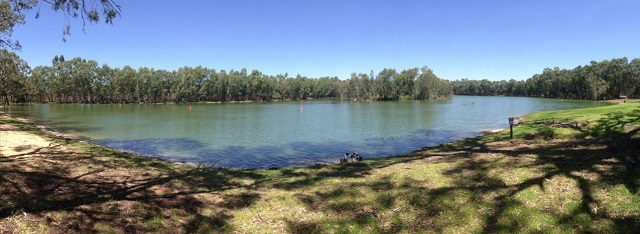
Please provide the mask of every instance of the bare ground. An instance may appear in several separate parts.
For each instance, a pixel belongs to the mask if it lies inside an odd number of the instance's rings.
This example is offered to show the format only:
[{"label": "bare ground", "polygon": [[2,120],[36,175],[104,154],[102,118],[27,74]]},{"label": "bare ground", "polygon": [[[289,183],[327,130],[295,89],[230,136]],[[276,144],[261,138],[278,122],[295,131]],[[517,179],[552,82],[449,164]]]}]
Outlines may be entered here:
[{"label": "bare ground", "polygon": [[[130,233],[134,232],[191,233],[196,232],[285,233],[327,232],[326,226],[338,228],[345,226],[366,232],[426,231],[443,232],[473,232],[566,231],[607,232],[612,230],[623,232],[639,227],[640,209],[626,208],[615,210],[606,204],[625,205],[609,195],[612,187],[632,192],[623,199],[638,200],[638,168],[626,166],[623,155],[637,155],[640,147],[640,136],[636,130],[620,139],[586,140],[582,139],[480,142],[472,140],[425,150],[400,157],[379,160],[366,164],[327,166],[311,169],[282,169],[272,176],[266,171],[252,171],[189,167],[137,156],[77,141],[24,130],[14,124],[0,123],[0,233],[66,233],[73,232]],[[532,229],[514,209],[562,217],[546,229]],[[344,204],[344,196],[361,193],[364,198]],[[523,204],[515,203],[523,194],[533,194],[538,199],[524,200]],[[575,203],[577,208],[569,212],[557,207]],[[574,220],[589,217],[585,225]],[[473,200],[463,200],[468,193],[474,194]],[[377,195],[368,199],[366,193]],[[557,195],[570,194],[567,198]]]}]

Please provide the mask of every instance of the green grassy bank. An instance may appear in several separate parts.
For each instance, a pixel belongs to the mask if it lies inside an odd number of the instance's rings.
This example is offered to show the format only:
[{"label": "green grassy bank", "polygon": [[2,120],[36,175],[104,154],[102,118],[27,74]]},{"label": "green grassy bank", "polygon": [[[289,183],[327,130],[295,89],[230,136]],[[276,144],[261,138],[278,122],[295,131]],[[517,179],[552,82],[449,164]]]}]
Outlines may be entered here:
[{"label": "green grassy bank", "polygon": [[344,164],[270,170],[234,170],[185,166],[129,154],[99,146],[53,136],[9,117],[0,117],[0,123],[8,124],[49,139],[53,143],[20,154],[0,156],[0,232],[47,233],[84,232],[117,233],[129,232],[188,233],[232,232],[245,233],[395,233],[435,232],[476,233],[482,232],[632,233],[640,229],[640,168],[624,160],[627,156],[636,160],[640,154],[640,102],[633,102],[596,108],[536,113],[524,116],[514,130],[515,139],[510,140],[508,131],[501,132],[394,157]]}]

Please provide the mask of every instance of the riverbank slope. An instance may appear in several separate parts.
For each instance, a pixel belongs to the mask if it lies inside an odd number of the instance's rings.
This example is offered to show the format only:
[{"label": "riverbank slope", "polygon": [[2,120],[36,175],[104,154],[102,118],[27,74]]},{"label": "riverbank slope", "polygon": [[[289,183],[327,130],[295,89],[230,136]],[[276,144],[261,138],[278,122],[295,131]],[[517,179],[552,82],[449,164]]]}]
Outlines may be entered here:
[{"label": "riverbank slope", "polygon": [[640,147],[640,103],[635,102],[595,108],[535,113],[524,116],[522,122],[514,128],[514,139],[510,141],[508,130],[399,156],[345,164],[271,170],[233,170],[180,165],[130,154],[48,133],[34,126],[6,116],[0,118],[0,232],[66,233],[71,232],[190,232],[290,233],[339,232],[393,233],[422,231],[439,232],[632,232],[640,228],[640,171],[637,163]]}]

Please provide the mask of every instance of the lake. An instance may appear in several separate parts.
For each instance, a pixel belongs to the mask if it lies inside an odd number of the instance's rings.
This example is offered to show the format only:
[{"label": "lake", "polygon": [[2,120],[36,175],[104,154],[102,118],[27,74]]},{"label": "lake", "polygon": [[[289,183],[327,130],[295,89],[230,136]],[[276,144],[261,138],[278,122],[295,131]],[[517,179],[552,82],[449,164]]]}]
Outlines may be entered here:
[{"label": "lake", "polygon": [[212,166],[231,168],[264,168],[311,165],[318,163],[337,163],[340,157],[346,153],[357,152],[366,158],[374,158],[410,152],[421,148],[481,135],[480,131],[508,128],[508,116],[517,116],[539,111],[590,107],[606,105],[602,102],[516,97],[497,97],[455,96],[447,100],[383,102],[351,102],[331,100],[317,100],[267,103],[199,104],[40,104],[10,107],[6,111],[14,115],[31,118],[54,129],[103,145],[145,155],[181,162],[190,162]]}]

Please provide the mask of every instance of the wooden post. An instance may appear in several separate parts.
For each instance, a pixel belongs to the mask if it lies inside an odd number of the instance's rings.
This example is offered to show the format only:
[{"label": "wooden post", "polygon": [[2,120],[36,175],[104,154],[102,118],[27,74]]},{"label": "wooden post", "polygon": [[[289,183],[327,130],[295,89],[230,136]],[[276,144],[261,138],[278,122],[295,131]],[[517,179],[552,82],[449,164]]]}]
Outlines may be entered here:
[{"label": "wooden post", "polygon": [[510,133],[510,139],[513,139],[513,125],[514,117],[509,117]]}]

